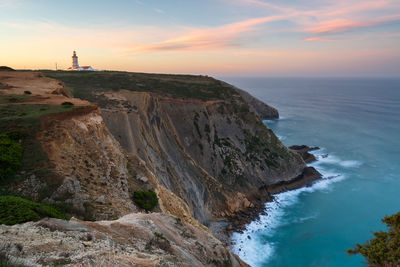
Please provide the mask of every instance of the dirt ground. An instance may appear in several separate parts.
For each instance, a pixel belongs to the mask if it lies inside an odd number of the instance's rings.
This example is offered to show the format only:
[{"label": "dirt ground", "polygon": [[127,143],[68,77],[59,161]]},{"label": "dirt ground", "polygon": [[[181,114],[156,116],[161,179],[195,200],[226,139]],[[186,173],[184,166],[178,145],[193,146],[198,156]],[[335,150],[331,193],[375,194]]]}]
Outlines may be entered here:
[{"label": "dirt ground", "polygon": [[92,105],[87,101],[71,97],[72,93],[65,87],[63,83],[57,80],[45,77],[39,72],[30,72],[8,71],[0,71],[0,94],[10,94],[23,95],[25,91],[31,92],[32,97],[25,101],[20,102],[26,104],[51,104],[58,105],[64,102],[71,102],[77,106],[85,106]]}]

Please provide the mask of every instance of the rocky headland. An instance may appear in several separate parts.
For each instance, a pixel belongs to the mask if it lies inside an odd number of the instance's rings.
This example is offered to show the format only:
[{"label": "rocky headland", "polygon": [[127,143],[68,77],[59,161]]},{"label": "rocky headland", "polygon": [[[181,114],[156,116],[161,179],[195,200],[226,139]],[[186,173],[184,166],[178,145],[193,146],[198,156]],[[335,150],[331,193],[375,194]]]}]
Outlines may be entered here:
[{"label": "rocky headland", "polygon": [[[35,266],[48,264],[44,258],[60,260],[60,251],[53,247],[54,231],[59,235],[67,235],[71,243],[65,250],[70,252],[70,265],[89,263],[95,250],[102,248],[101,253],[118,260],[121,265],[143,261],[150,267],[161,263],[194,266],[246,266],[212,235],[226,241],[230,231],[240,229],[262,211],[265,201],[272,201],[272,194],[308,185],[321,176],[316,170],[307,166],[305,161],[309,161],[308,150],[302,147],[286,148],[269,128],[261,120],[279,118],[277,110],[261,102],[242,90],[207,76],[169,75],[117,72],[76,72],[50,71],[36,72],[0,71],[0,131],[13,138],[23,149],[20,166],[13,176],[2,179],[0,185],[1,195],[15,195],[33,200],[62,206],[66,213],[78,218],[73,222],[46,221],[58,225],[80,224],[86,232],[46,228],[44,222],[2,226],[1,231],[8,240],[6,245],[11,248],[22,242],[24,248],[11,251],[9,257],[31,263]],[[159,201],[149,215],[132,200],[133,193],[150,189],[156,193]],[[37,243],[25,243],[17,237],[32,235],[34,240],[39,232],[48,237]],[[36,245],[50,247],[40,258],[33,257]],[[110,254],[105,239],[122,247]],[[96,238],[82,242],[81,236],[89,233]],[[189,237],[184,243],[179,236],[187,232]]]}]

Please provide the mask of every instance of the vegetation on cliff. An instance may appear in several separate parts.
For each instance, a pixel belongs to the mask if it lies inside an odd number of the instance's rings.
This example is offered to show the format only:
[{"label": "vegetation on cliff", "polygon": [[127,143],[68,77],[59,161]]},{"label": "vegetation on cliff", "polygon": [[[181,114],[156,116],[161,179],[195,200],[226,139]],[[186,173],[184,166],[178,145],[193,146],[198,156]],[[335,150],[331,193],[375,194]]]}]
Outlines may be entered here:
[{"label": "vegetation on cliff", "polygon": [[374,238],[362,245],[357,243],[355,249],[349,249],[346,251],[350,254],[357,254],[359,253],[367,259],[368,263],[372,266],[400,266],[400,212],[390,216],[385,216],[382,220],[387,226],[390,229],[386,232],[384,231],[374,232]]},{"label": "vegetation on cliff", "polygon": [[134,197],[132,197],[135,203],[141,208],[147,210],[145,211],[150,211],[156,206],[158,202],[158,198],[155,192],[150,190],[145,191],[137,190],[139,191],[134,191],[133,196]]},{"label": "vegetation on cliff", "polygon": [[[82,107],[60,105],[44,104],[24,104],[34,98],[30,95],[0,95],[0,132],[2,133],[0,139],[0,184],[3,188],[11,182],[23,180],[32,175],[42,177],[52,187],[58,179],[51,174],[46,154],[42,151],[42,147],[40,143],[36,138],[36,134],[40,130],[41,118],[47,115],[65,113]],[[43,193],[47,192],[44,189]]]},{"label": "vegetation on cliff", "polygon": [[153,92],[167,97],[186,98],[191,98],[203,100],[220,100],[228,98],[237,93],[232,87],[218,80],[207,76],[160,74],[134,73],[130,72],[105,71],[93,72],[51,71],[46,70],[42,71],[45,76],[60,80],[72,91],[75,97],[85,99],[89,99],[92,92],[114,91],[123,90],[146,92]]},{"label": "vegetation on cliff", "polygon": [[20,144],[14,140],[11,139],[8,135],[4,134],[0,134],[0,182],[4,181],[10,177],[12,177],[15,173],[22,165],[20,161],[22,154],[23,150]]},{"label": "vegetation on cliff", "polygon": [[0,224],[12,225],[26,222],[31,221],[36,221],[42,218],[46,217],[50,217],[62,219],[67,219],[67,216],[63,214],[61,210],[55,206],[43,203],[33,201],[14,196],[0,196]]}]

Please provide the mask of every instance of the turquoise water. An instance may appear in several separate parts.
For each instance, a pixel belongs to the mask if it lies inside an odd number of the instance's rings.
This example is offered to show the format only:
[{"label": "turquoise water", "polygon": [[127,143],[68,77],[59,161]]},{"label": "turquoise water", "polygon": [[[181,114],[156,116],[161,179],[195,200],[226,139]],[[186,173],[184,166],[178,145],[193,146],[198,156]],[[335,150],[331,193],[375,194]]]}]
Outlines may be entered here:
[{"label": "turquoise water", "polygon": [[366,261],[360,256],[348,256],[345,249],[353,247],[356,242],[362,243],[373,237],[371,232],[386,228],[380,221],[383,216],[400,211],[400,80],[390,79],[319,79],[243,78],[223,78],[228,82],[246,90],[263,101],[277,107],[282,119],[266,122],[286,145],[299,144],[322,147],[315,153],[319,161],[313,164],[323,175],[324,179],[318,182],[314,186],[276,195],[276,201],[266,204],[268,215],[249,225],[243,234],[234,234],[233,239],[235,243],[232,249],[246,261],[253,266],[364,266]]}]

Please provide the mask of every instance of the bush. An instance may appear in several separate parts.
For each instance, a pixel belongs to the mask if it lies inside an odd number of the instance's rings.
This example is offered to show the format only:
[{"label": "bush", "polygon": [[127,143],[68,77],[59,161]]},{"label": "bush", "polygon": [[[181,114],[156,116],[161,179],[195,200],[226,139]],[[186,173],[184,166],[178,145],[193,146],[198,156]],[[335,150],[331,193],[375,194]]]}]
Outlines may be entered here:
[{"label": "bush", "polygon": [[347,252],[349,254],[357,254],[359,253],[366,258],[366,259],[371,266],[400,266],[400,212],[391,216],[385,216],[382,220],[387,226],[390,230],[387,232],[381,231],[373,233],[375,237],[363,245],[357,244],[354,249],[348,249]]},{"label": "bush", "polygon": [[158,202],[158,198],[155,192],[150,190],[146,191],[134,191],[133,197],[133,201],[141,208],[147,210],[145,211],[150,211],[156,206]]},{"label": "bush", "polygon": [[8,135],[4,134],[0,134],[0,182],[1,182],[13,176],[15,173],[22,165],[20,161],[22,156],[23,149],[19,143],[11,139]]},{"label": "bush", "polygon": [[24,94],[30,95],[31,93],[32,95],[31,91],[24,91]]},{"label": "bush", "polygon": [[26,222],[31,221],[36,221],[42,218],[47,217],[51,217],[61,219],[69,219],[58,208],[52,205],[38,202],[31,201],[20,197],[12,196],[0,196],[0,224],[12,225]]},{"label": "bush", "polygon": [[75,105],[71,102],[70,102],[66,101],[68,102],[63,102],[62,105],[65,106],[71,106]]}]

